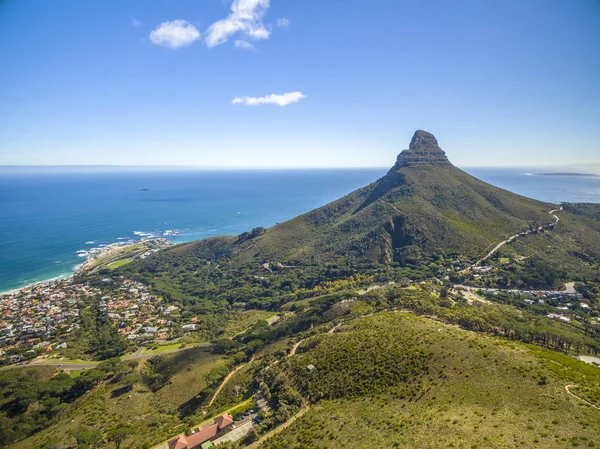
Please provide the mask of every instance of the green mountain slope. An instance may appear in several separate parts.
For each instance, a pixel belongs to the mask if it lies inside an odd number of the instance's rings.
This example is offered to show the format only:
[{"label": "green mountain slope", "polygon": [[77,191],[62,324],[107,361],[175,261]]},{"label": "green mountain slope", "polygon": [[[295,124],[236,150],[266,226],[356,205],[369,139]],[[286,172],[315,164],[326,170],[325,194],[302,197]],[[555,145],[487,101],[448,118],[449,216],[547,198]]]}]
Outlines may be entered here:
[{"label": "green mountain slope", "polygon": [[[470,332],[407,314],[397,312],[378,314],[342,325],[334,334],[322,334],[303,340],[296,354],[278,366],[276,376],[286,378],[310,399],[309,411],[286,429],[263,442],[258,447],[268,449],[299,448],[365,448],[370,447],[432,448],[451,447],[474,448],[512,448],[597,447],[600,443],[599,411],[580,398],[587,388],[595,389],[600,377],[599,369],[559,354]],[[309,364],[315,367],[310,372],[305,368]]]},{"label": "green mountain slope", "polygon": [[404,150],[388,174],[375,182],[325,206],[268,229],[264,232],[238,238],[217,238],[191,244],[181,251],[213,256],[228,255],[244,263],[252,258],[292,263],[318,263],[326,261],[349,263],[364,261],[379,263],[418,263],[446,255],[461,256],[466,260],[476,260],[491,245],[517,233],[539,225],[552,223],[553,219],[548,213],[555,206],[520,196],[480,181],[454,166],[450,163],[432,135],[423,131],[416,131],[408,150]]}]

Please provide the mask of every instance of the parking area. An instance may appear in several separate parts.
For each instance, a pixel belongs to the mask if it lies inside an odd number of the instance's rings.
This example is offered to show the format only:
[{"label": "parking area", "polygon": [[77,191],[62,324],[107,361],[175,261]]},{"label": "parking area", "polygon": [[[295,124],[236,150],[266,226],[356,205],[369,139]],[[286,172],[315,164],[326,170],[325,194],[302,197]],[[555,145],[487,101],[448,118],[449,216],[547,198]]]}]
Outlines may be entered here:
[{"label": "parking area", "polygon": [[239,440],[246,436],[254,424],[253,420],[249,419],[248,421],[245,421],[238,425],[232,430],[223,436],[213,441],[215,445],[225,442],[230,442],[228,441],[234,442]]}]

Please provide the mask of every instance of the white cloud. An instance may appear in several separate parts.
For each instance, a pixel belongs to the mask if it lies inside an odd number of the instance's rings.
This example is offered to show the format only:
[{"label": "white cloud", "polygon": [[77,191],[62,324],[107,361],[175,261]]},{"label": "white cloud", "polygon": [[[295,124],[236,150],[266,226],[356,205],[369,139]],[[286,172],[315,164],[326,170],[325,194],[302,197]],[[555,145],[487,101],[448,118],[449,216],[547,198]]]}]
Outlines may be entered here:
[{"label": "white cloud", "polygon": [[202,36],[195,26],[184,20],[175,20],[173,21],[166,21],[157,26],[150,34],[150,39],[154,44],[168,47],[174,49],[190,45]]},{"label": "white cloud", "polygon": [[276,104],[282,107],[297,102],[307,97],[300,92],[288,92],[290,93],[279,94],[273,94],[261,97],[237,97],[233,99],[232,104],[235,105],[242,104],[252,106],[267,104]]},{"label": "white cloud", "polygon": [[289,27],[290,24],[290,20],[286,18],[279,18],[278,20],[277,18],[276,24],[278,27],[285,28]]},{"label": "white cloud", "polygon": [[142,22],[134,18],[131,18],[131,22],[132,26],[138,28],[142,26]]},{"label": "white cloud", "polygon": [[233,35],[240,32],[249,38],[257,40],[266,39],[272,34],[261,21],[270,5],[269,0],[234,0],[231,7],[231,12],[227,18],[218,21],[212,24],[207,30],[205,40],[207,46],[211,48],[224,43]]},{"label": "white cloud", "polygon": [[255,49],[254,45],[247,41],[242,39],[239,39],[234,41],[234,47],[240,49],[249,50],[253,50]]}]

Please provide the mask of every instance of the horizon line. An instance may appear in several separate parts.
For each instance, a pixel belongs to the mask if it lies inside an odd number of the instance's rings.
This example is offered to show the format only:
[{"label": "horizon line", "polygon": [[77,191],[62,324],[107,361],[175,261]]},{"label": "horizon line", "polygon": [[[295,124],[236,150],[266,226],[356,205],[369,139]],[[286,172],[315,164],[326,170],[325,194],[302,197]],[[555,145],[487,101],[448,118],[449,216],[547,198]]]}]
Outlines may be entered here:
[{"label": "horizon line", "polygon": [[[389,169],[390,166],[323,166],[235,166],[219,165],[215,166],[207,165],[174,165],[160,164],[144,165],[122,164],[0,164],[0,169],[22,169],[26,168],[47,169],[59,168],[76,169],[154,169],[221,170],[315,170],[338,169]],[[539,164],[504,164],[488,165],[472,163],[474,164],[451,164],[457,167],[474,168],[531,168],[580,166],[587,165],[595,165],[600,166],[600,162],[593,162]]]}]

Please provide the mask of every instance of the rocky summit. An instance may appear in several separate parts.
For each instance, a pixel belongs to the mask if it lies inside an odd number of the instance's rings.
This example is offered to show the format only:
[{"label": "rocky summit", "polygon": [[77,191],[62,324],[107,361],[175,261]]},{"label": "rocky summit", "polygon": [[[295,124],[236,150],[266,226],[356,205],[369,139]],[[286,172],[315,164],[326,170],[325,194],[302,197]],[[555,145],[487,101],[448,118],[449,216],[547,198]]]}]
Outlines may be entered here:
[{"label": "rocky summit", "polygon": [[398,155],[396,164],[394,168],[399,169],[400,167],[411,166],[417,164],[426,164],[451,165],[444,151],[440,148],[436,139],[432,134],[422,130],[417,130],[413,136],[408,149],[403,151]]}]

